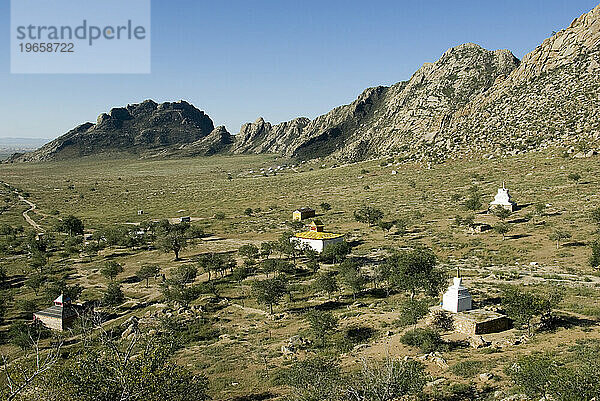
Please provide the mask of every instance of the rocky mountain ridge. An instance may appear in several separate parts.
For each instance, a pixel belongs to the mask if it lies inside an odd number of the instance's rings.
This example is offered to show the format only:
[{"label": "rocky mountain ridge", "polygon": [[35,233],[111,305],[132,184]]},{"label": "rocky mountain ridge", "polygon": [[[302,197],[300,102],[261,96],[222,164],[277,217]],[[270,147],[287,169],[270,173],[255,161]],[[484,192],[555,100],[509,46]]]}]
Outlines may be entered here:
[{"label": "rocky mountain ridge", "polygon": [[157,154],[190,156],[223,153],[274,153],[302,159],[329,157],[344,161],[353,161],[393,154],[409,159],[434,161],[474,155],[492,157],[542,149],[552,146],[571,146],[597,142],[600,138],[600,4],[589,13],[575,19],[571,25],[550,37],[520,61],[508,50],[488,51],[475,44],[464,44],[448,50],[435,63],[426,63],[408,80],[387,87],[381,86],[367,89],[352,103],[338,107],[312,120],[302,117],[274,125],[261,119],[243,125],[237,135],[230,135],[224,127],[215,128],[209,117],[186,102],[156,104],[149,100],[137,105],[114,109],[100,116],[96,124],[83,124],[34,152],[13,158],[14,161],[40,161],[82,156],[102,151],[153,152]]}]

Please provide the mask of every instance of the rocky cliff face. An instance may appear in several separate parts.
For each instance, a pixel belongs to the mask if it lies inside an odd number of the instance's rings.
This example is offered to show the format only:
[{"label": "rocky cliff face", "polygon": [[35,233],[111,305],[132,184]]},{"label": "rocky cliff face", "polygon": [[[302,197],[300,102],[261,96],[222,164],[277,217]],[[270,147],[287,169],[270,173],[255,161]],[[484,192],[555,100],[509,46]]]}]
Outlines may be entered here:
[{"label": "rocky cliff face", "polygon": [[184,101],[158,104],[151,100],[147,100],[139,104],[129,105],[124,108],[114,108],[108,113],[101,114],[98,118],[96,124],[86,123],[81,125],[35,151],[18,157],[12,161],[38,161],[57,160],[102,153],[123,152],[138,154],[145,151],[159,150],[169,147],[195,142],[205,137],[214,130],[213,121],[203,112]]},{"label": "rocky cliff face", "polygon": [[233,136],[228,132],[224,126],[218,126],[210,134],[203,138],[189,144],[181,145],[175,153],[184,156],[209,156],[227,152],[233,142]]},{"label": "rocky cliff face", "polygon": [[403,146],[408,146],[425,141],[430,142],[447,126],[453,113],[460,109],[471,100],[491,87],[497,79],[501,79],[511,73],[520,63],[508,50],[488,51],[475,44],[465,44],[449,50],[435,63],[423,65],[407,82],[401,82],[390,87],[379,87],[367,89],[350,105],[338,107],[330,112],[311,121],[299,119],[272,127],[261,119],[243,126],[236,141],[235,150],[241,152],[274,152],[302,158],[320,157],[332,155],[338,158],[354,160],[388,152]]},{"label": "rocky cliff face", "polygon": [[555,146],[571,146],[576,144],[591,143],[600,140],[600,5],[589,13],[575,19],[570,26],[547,39],[533,51],[525,56],[521,64],[504,80],[496,82],[486,93],[479,96],[455,114],[448,129],[436,142],[435,151],[452,152],[476,152],[491,157],[508,153],[512,154]]},{"label": "rocky cliff face", "polygon": [[434,64],[426,64],[407,81],[390,86],[367,89],[351,104],[337,108],[326,114],[283,133],[281,129],[291,123],[285,123],[272,127],[262,120],[242,126],[241,133],[258,133],[237,138],[245,144],[235,149],[242,152],[274,152],[304,158],[331,156],[343,160],[355,161],[374,156],[398,154],[417,160],[435,160],[472,155],[491,157],[541,149],[551,146],[572,146],[576,144],[597,142],[600,138],[600,5],[589,13],[575,19],[570,26],[547,39],[520,62],[508,50],[488,51],[474,44],[465,44],[449,50]]}]

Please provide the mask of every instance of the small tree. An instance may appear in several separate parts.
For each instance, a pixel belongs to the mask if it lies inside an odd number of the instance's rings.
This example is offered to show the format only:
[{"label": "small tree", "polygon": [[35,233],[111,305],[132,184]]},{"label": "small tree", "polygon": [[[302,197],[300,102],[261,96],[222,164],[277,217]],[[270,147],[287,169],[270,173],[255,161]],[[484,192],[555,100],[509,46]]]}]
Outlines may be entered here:
[{"label": "small tree", "polygon": [[596,240],[596,241],[592,243],[591,247],[592,253],[589,259],[590,266],[596,269],[600,267],[600,240]]},{"label": "small tree", "polygon": [[511,228],[509,224],[502,222],[500,222],[494,226],[494,231],[498,232],[497,233],[502,235],[503,242],[505,240],[506,236],[507,233],[510,232]]},{"label": "small tree", "polygon": [[362,272],[359,265],[355,261],[349,260],[345,260],[340,266],[340,272],[341,278],[346,287],[351,290],[354,299],[356,299],[356,295],[362,291],[367,283],[367,278]]},{"label": "small tree", "polygon": [[29,262],[29,266],[39,274],[43,274],[49,262],[49,258],[47,253],[42,251],[33,251],[31,258]]},{"label": "small tree", "polygon": [[600,207],[593,209],[590,213],[590,218],[593,223],[598,226],[598,229],[600,229]]},{"label": "small tree", "polygon": [[36,296],[38,295],[39,291],[47,280],[47,276],[36,272],[29,276],[25,282],[26,286],[33,290]]},{"label": "small tree", "polygon": [[298,250],[295,243],[290,240],[293,236],[293,232],[284,232],[280,237],[276,244],[276,247],[280,254],[281,255],[285,255],[289,257],[293,258],[294,264],[296,263],[296,257],[299,253],[299,248]]},{"label": "small tree", "polygon": [[535,216],[539,217],[543,217],[545,214],[546,208],[546,204],[544,203],[537,203],[535,206]]},{"label": "small tree", "polygon": [[103,295],[102,302],[104,305],[111,306],[117,306],[121,304],[125,299],[124,293],[123,293],[119,284],[115,282],[110,282],[108,286]]},{"label": "small tree", "polygon": [[253,209],[251,208],[247,208],[244,210],[244,214],[248,216],[252,216],[253,212]]},{"label": "small tree", "polygon": [[269,307],[269,313],[273,314],[273,306],[278,304],[287,291],[287,283],[281,278],[276,277],[271,279],[257,280],[252,283],[252,291],[258,303],[266,305]]},{"label": "small tree", "polygon": [[196,266],[190,265],[183,265],[177,267],[172,274],[170,280],[177,285],[182,286],[189,284],[194,282],[197,276],[198,270]]},{"label": "small tree", "polygon": [[209,274],[209,282],[211,278],[211,273],[219,274],[222,278],[228,270],[232,272],[236,264],[235,260],[229,255],[220,254],[216,253],[209,253],[201,256],[198,261],[198,266],[205,272]]},{"label": "small tree", "polygon": [[551,320],[552,311],[562,299],[563,295],[561,291],[555,290],[548,296],[539,295],[534,293],[520,290],[515,288],[512,288],[505,291],[502,298],[502,303],[508,315],[517,323],[526,327],[529,335],[532,335],[532,321],[535,316],[540,316],[543,322]]},{"label": "small tree", "polygon": [[149,279],[152,277],[156,277],[160,271],[160,267],[157,265],[144,265],[137,271],[136,276],[141,280],[145,280],[146,282],[146,288],[150,287],[149,286]]},{"label": "small tree", "polygon": [[267,277],[268,278],[270,274],[274,273],[278,271],[278,265],[280,261],[279,260],[271,259],[266,259],[261,262],[261,269],[262,271]]},{"label": "small tree", "polygon": [[114,261],[107,261],[100,271],[103,276],[113,281],[120,272],[121,274],[124,270],[122,266],[118,262]]},{"label": "small tree", "polygon": [[66,233],[71,236],[83,235],[84,230],[84,226],[82,221],[78,218],[72,215],[68,215],[59,222],[56,226],[56,231]]},{"label": "small tree", "polygon": [[465,201],[464,206],[466,210],[475,211],[480,210],[482,206],[481,196],[480,195],[476,193],[472,193],[469,198]]},{"label": "small tree", "polygon": [[306,318],[310,325],[311,329],[315,335],[321,342],[321,346],[324,347],[327,334],[334,331],[337,327],[338,323],[338,320],[331,312],[315,310],[313,310],[306,314]]},{"label": "small tree", "polygon": [[410,220],[409,219],[405,217],[401,217],[393,222],[396,228],[396,232],[401,235],[405,235],[408,230],[409,224],[410,224]]},{"label": "small tree", "polygon": [[175,260],[179,260],[179,255],[181,251],[187,247],[188,241],[188,231],[191,226],[187,223],[171,224],[165,220],[159,224],[159,228],[157,231],[157,246],[165,252],[173,252],[175,255]]},{"label": "small tree", "polygon": [[445,284],[446,278],[442,271],[436,268],[436,258],[433,252],[427,248],[416,248],[413,250],[396,252],[387,259],[385,263],[388,264],[389,276],[389,281],[391,285],[401,290],[408,291],[412,300],[417,292],[421,290],[432,296],[437,296],[442,288]]},{"label": "small tree", "polygon": [[190,239],[198,239],[204,237],[205,235],[204,229],[202,227],[194,226],[190,225],[190,226],[187,232],[187,237]]},{"label": "small tree", "polygon": [[247,244],[242,246],[241,246],[238,251],[239,255],[249,260],[254,260],[258,258],[260,254],[259,250],[257,246],[253,244]]},{"label": "small tree", "polygon": [[389,233],[389,232],[391,229],[396,223],[395,221],[384,221],[382,220],[378,222],[378,225],[384,232]]},{"label": "small tree", "polygon": [[358,210],[354,212],[354,216],[356,221],[367,224],[373,226],[383,219],[384,213],[380,210],[370,206],[363,206]]},{"label": "small tree", "polygon": [[303,253],[307,260],[306,267],[314,274],[318,271],[320,267],[319,260],[319,253],[312,248],[307,246],[307,247],[303,248]]},{"label": "small tree", "polygon": [[272,242],[263,242],[260,247],[261,249],[260,253],[262,258],[268,258],[271,254],[273,251],[274,247],[274,243]]},{"label": "small tree", "polygon": [[499,206],[498,206],[493,209],[494,216],[495,214],[500,220],[504,222],[511,214],[511,211],[506,208]]},{"label": "small tree", "polygon": [[571,238],[571,234],[568,232],[564,230],[560,229],[556,229],[551,233],[549,237],[551,240],[556,241],[556,245],[557,249],[559,249],[561,240],[565,240]]},{"label": "small tree", "polygon": [[401,343],[411,346],[416,346],[424,353],[429,353],[442,350],[448,347],[447,345],[436,330],[429,328],[414,328],[405,332],[400,339]]},{"label": "small tree", "polygon": [[343,242],[335,243],[328,246],[324,249],[320,256],[321,260],[325,263],[340,263],[345,260],[351,249],[349,244],[344,241]]},{"label": "small tree", "polygon": [[322,202],[320,205],[320,206],[323,211],[327,211],[331,210],[331,206],[330,204],[326,202]]},{"label": "small tree", "polygon": [[191,302],[197,298],[202,291],[201,286],[189,285],[194,282],[197,276],[198,270],[196,266],[190,265],[180,265],[161,286],[161,290],[165,298],[170,302],[177,302],[187,308]]},{"label": "small tree", "polygon": [[429,306],[427,301],[425,300],[410,299],[400,304],[400,312],[398,322],[403,326],[416,325],[418,321],[429,313]]},{"label": "small tree", "polygon": [[239,284],[249,276],[249,271],[245,266],[241,266],[234,269],[230,277]]},{"label": "small tree", "polygon": [[339,290],[339,287],[336,279],[334,275],[330,273],[322,273],[317,276],[313,284],[314,289],[318,292],[323,292],[327,294],[329,299],[331,298],[331,295]]}]

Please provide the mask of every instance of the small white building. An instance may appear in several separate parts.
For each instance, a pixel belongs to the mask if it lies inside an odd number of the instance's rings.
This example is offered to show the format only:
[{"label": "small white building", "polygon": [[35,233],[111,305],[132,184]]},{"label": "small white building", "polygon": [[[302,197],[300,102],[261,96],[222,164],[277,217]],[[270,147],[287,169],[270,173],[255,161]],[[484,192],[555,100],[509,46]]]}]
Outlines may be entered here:
[{"label": "small white building", "polygon": [[512,212],[516,209],[517,204],[512,200],[510,196],[509,191],[505,186],[503,182],[503,187],[498,189],[498,193],[496,195],[494,200],[490,204],[490,210],[494,208],[499,207],[504,208]]},{"label": "small white building", "polygon": [[333,244],[344,242],[344,235],[340,234],[324,232],[324,225],[318,220],[316,220],[311,223],[309,232],[307,231],[295,234],[290,240],[296,247],[300,249],[307,246],[320,253]]},{"label": "small white building", "polygon": [[472,308],[472,298],[467,288],[462,285],[462,278],[456,276],[453,280],[453,285],[451,285],[443,296],[442,308],[445,310],[456,313],[471,310]]}]

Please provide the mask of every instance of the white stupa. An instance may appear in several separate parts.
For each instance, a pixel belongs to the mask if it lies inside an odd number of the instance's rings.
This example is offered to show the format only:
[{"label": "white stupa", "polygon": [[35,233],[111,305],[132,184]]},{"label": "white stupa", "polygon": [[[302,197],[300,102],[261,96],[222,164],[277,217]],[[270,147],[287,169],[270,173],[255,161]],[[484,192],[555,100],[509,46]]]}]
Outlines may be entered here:
[{"label": "white stupa", "polygon": [[443,296],[442,309],[456,313],[471,310],[472,308],[472,298],[467,288],[462,285],[462,279],[459,271],[457,268],[457,276],[453,280],[453,285],[451,285]]},{"label": "white stupa", "polygon": [[490,209],[497,207],[501,207],[513,212],[517,206],[516,202],[512,201],[510,196],[509,191],[505,186],[504,181],[502,188],[499,188],[494,200],[490,204]]}]

